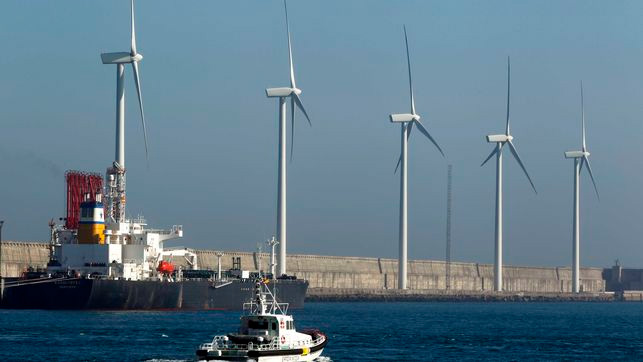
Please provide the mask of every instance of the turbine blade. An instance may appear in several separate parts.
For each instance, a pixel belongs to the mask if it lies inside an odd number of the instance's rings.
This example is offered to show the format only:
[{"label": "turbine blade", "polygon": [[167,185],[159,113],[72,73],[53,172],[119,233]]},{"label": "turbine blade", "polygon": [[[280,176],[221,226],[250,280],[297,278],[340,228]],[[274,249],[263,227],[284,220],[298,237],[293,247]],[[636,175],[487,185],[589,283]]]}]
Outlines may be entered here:
[{"label": "turbine blade", "polygon": [[535,193],[537,194],[537,191],[534,184],[525,167],[522,161],[519,156],[517,151],[514,145],[511,141],[506,142],[509,144],[511,152],[519,164],[525,174],[531,185]]},{"label": "turbine blade", "polygon": [[288,15],[287,8],[286,0],[284,0],[284,5],[286,21],[287,31],[289,57],[290,77],[290,82],[291,88],[296,88],[296,84],[295,80],[294,71],[293,59],[292,54],[291,39],[289,27]]},{"label": "turbine blade", "polygon": [[291,98],[291,133],[290,154],[290,162],[292,162],[293,157],[294,145],[294,141],[295,121],[295,102],[294,98]]},{"label": "turbine blade", "polygon": [[412,84],[411,67],[408,41],[406,27],[405,25],[403,26],[405,39],[406,48],[407,62],[409,81],[409,88],[410,92],[411,106],[412,114],[416,114],[414,99],[413,88]]},{"label": "turbine blade", "polygon": [[508,55],[507,60],[507,74],[508,72],[507,79],[507,103],[506,122],[506,135],[510,135],[510,58]]},{"label": "turbine blade", "polygon": [[481,163],[480,167],[481,167],[493,157],[498,151],[498,147],[495,147],[495,145],[492,151],[486,159]]},{"label": "turbine blade", "polygon": [[396,167],[394,171],[394,174],[396,174],[399,167],[401,163],[402,159],[402,155],[400,155],[398,159]]},{"label": "turbine blade", "polygon": [[312,124],[310,119],[303,105],[299,96],[298,94],[292,93],[291,98],[292,96],[294,100],[299,109],[302,111],[308,122],[311,127],[312,127]]},{"label": "turbine blade", "polygon": [[144,143],[145,147],[146,159],[149,163],[148,152],[148,146],[146,128],[146,124],[144,114],[143,104],[139,73],[138,62],[134,61],[133,60],[132,65],[135,81],[136,89],[137,91],[140,110],[143,130],[144,136]]},{"label": "turbine blade", "polygon": [[409,121],[407,128],[408,128],[407,133],[407,141],[410,138],[411,132],[413,125],[413,121],[411,121],[410,123]]},{"label": "turbine blade", "polygon": [[592,181],[597,197],[600,201],[600,197],[595,180],[593,174],[590,164],[589,159],[588,160],[587,156],[584,156],[582,160],[586,163],[588,172]]},{"label": "turbine blade", "polygon": [[581,104],[582,124],[582,150],[586,152],[586,138],[585,123],[584,108],[584,104],[583,85],[581,80]]},{"label": "turbine blade", "polygon": [[445,156],[443,151],[435,140],[428,132],[419,120],[415,119],[411,124],[416,123],[416,126],[419,130],[422,133],[433,143],[442,155],[444,158]]},{"label": "turbine blade", "polygon": [[136,39],[135,32],[135,28],[134,7],[134,0],[131,0],[131,55],[133,56],[137,54]]}]

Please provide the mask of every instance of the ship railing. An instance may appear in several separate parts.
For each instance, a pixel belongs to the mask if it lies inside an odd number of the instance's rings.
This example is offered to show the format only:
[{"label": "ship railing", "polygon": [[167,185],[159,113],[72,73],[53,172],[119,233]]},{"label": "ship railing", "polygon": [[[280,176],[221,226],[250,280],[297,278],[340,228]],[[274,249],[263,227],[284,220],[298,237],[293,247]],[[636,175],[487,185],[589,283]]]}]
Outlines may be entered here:
[{"label": "ship railing", "polygon": [[312,346],[314,346],[318,345],[322,343],[326,340],[326,336],[325,335],[321,335],[321,336],[312,341]]},{"label": "ship railing", "polygon": [[281,310],[283,314],[287,314],[289,307],[289,303],[283,302],[275,302],[274,305],[276,305],[277,309],[276,307],[277,310]]},{"label": "ship railing", "polygon": [[68,281],[79,280],[80,278],[57,277],[55,278],[44,278],[32,279],[13,281],[5,283],[5,288],[15,287],[23,285],[28,285],[48,283],[53,283],[61,281]]},{"label": "ship railing", "polygon": [[147,229],[148,232],[152,232],[157,233],[161,235],[169,235],[178,234],[181,230],[182,232],[182,225],[173,225],[171,229]]},{"label": "ship railing", "polygon": [[[201,345],[201,349],[227,350],[234,350],[243,351],[252,350],[257,351],[280,350],[282,347],[277,339],[276,339],[269,343],[258,344],[250,342],[247,344],[236,344],[232,343],[224,336],[216,336],[212,343],[206,343]],[[311,341],[297,341],[288,343],[289,348],[304,347],[313,347],[322,344],[326,338],[325,336],[321,336]]]},{"label": "ship railing", "polygon": [[[279,312],[284,315],[286,315],[289,307],[289,303],[283,302],[274,302],[274,298],[273,301],[269,300],[264,303],[268,306],[269,313],[273,314],[277,314]],[[253,300],[244,303],[242,309],[246,315],[250,315],[256,313],[259,309],[259,304]]]},{"label": "ship railing", "polygon": [[208,350],[213,349],[214,345],[213,343],[204,343],[200,345],[199,349],[206,350]]},{"label": "ship railing", "polygon": [[321,336],[311,341],[306,341],[300,340],[295,342],[291,342],[290,345],[292,347],[312,347],[320,344],[324,341],[326,337],[325,336]]},{"label": "ship railing", "polygon": [[247,344],[236,344],[232,343],[228,340],[226,336],[215,336],[212,343],[202,344],[201,349],[231,350],[253,350],[260,351],[273,350],[277,350],[281,349],[281,347],[278,339],[276,337],[271,343],[256,343],[250,342]]}]

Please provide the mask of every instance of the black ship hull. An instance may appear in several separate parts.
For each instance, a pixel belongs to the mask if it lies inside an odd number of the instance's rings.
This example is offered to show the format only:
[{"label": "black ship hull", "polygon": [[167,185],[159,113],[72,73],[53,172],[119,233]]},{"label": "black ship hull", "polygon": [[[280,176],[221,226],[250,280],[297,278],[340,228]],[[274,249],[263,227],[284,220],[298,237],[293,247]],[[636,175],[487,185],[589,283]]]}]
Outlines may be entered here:
[{"label": "black ship hull", "polygon": [[[58,278],[60,279],[48,279],[7,282],[4,289],[0,307],[15,309],[90,309],[125,310],[241,310],[244,302],[252,298],[255,282],[249,279],[236,279],[225,282],[212,283],[206,280],[189,280],[177,282],[139,281],[96,279]],[[277,297],[281,302],[289,303],[291,308],[303,308],[308,282],[304,280],[279,280],[270,280],[270,289],[276,289]]]}]

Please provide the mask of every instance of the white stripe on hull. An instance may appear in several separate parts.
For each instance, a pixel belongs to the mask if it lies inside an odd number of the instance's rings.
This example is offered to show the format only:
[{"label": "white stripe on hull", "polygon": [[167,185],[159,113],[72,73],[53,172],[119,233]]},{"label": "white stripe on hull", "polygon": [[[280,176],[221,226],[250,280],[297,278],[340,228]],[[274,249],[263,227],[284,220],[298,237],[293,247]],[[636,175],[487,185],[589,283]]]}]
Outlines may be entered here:
[{"label": "white stripe on hull", "polygon": [[271,356],[259,357],[258,362],[303,362],[312,361],[321,356],[323,349],[319,350],[304,356],[300,355],[280,356]]}]

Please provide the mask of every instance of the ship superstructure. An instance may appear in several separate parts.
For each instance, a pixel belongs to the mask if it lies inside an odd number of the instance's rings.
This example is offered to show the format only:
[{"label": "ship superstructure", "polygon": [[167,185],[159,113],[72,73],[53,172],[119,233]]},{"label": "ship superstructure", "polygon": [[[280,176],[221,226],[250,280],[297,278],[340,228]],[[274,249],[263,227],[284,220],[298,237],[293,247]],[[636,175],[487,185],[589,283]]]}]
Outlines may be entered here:
[{"label": "ship superstructure", "polygon": [[[78,208],[80,216],[76,228],[52,225],[52,251],[47,270],[52,275],[70,273],[81,276],[103,277],[112,279],[139,280],[163,279],[162,270],[158,270],[165,256],[178,256],[189,257],[193,262],[191,268],[197,269],[196,256],[188,250],[164,250],[164,241],[183,237],[182,225],[174,225],[171,229],[165,230],[147,228],[147,223],[142,217],[117,221],[109,218],[105,219],[105,206],[102,202],[102,194],[95,191],[93,199],[88,192]],[[72,205],[68,209],[78,209]]]}]

